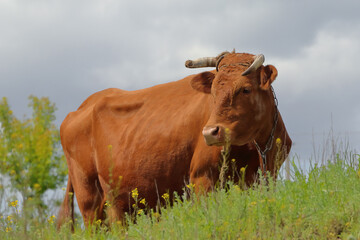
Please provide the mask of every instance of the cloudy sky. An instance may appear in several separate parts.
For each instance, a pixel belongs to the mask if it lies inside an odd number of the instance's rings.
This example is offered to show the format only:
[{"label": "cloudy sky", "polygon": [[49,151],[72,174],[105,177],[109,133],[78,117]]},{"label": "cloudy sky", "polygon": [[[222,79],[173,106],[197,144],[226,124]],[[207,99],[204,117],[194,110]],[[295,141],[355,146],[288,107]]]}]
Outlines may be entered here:
[{"label": "cloudy sky", "polygon": [[180,79],[186,76],[204,70],[191,70],[184,67],[185,60],[206,56],[214,56],[223,51],[235,48],[237,52],[262,53],[266,56],[266,64],[274,64],[280,73],[274,85],[279,101],[279,107],[294,143],[293,152],[306,159],[313,152],[313,141],[319,146],[332,128],[338,139],[349,139],[351,147],[360,150],[360,106],[359,101],[360,79],[359,69],[356,65],[360,54],[360,4],[359,0],[345,1],[332,0],[306,1],[265,0],[253,1],[227,0],[223,1],[193,0],[172,1],[158,0],[149,1],[111,0],[51,0],[0,0],[0,97],[7,97],[13,110],[19,117],[30,114],[27,104],[29,95],[47,96],[58,106],[56,124],[61,124],[67,113],[76,109],[86,97],[97,91],[111,87],[133,90]]}]

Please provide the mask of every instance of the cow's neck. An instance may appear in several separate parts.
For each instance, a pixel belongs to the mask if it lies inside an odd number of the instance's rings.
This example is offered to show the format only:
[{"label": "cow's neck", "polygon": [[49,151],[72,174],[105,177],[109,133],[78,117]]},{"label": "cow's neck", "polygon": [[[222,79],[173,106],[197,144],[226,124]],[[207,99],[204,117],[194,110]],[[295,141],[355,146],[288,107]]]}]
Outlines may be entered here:
[{"label": "cow's neck", "polygon": [[[255,138],[255,143],[260,147],[260,152],[258,148],[259,155],[260,165],[263,169],[262,162],[263,160],[261,155],[268,146],[269,150],[265,152],[266,160],[266,170],[274,173],[282,163],[284,159],[278,159],[282,162],[276,163],[275,164],[277,152],[285,146],[287,142],[289,137],[288,138],[287,132],[280,113],[276,107],[271,113],[271,117],[266,124],[264,123],[263,127],[260,131],[256,139]],[[275,111],[277,111],[278,116],[278,120],[277,120],[274,129],[275,117]],[[269,141],[272,137],[272,144],[273,145],[269,146]],[[288,152],[284,152],[284,156],[287,156]],[[273,130],[273,135],[271,134]]]},{"label": "cow's neck", "polygon": [[281,136],[280,136],[284,129],[284,125],[277,107],[277,100],[276,96],[272,87],[271,86],[271,91],[273,99],[272,98],[273,105],[269,109],[269,113],[265,116],[267,116],[262,125],[263,127],[260,129],[258,134],[254,141],[254,143],[259,154],[260,165],[263,171],[274,171],[274,164],[273,164],[276,152],[274,150],[276,143],[276,141],[279,137],[282,141]]}]

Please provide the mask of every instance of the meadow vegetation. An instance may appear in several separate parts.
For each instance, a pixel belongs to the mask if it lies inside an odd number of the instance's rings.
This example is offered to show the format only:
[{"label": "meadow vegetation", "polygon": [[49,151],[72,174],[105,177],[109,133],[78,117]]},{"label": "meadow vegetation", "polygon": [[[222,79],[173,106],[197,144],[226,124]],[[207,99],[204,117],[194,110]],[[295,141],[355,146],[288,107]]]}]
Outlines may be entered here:
[{"label": "meadow vegetation", "polygon": [[[171,197],[169,193],[160,196],[165,204],[161,208],[161,214],[147,207],[146,199],[140,199],[138,190],[134,189],[129,195],[135,199],[136,205],[134,211],[128,214],[125,223],[116,222],[109,227],[99,220],[87,228],[83,226],[81,216],[77,216],[74,233],[66,226],[57,231],[55,225],[58,199],[53,199],[53,204],[47,207],[42,204],[27,206],[19,206],[19,202],[23,202],[24,196],[28,199],[30,195],[23,195],[22,188],[17,188],[16,184],[26,186],[27,192],[36,196],[37,187],[28,173],[30,168],[24,159],[27,155],[21,151],[15,155],[13,150],[1,156],[0,162],[5,157],[17,158],[19,162],[19,169],[7,166],[7,171],[1,170],[2,176],[7,176],[9,184],[0,188],[0,239],[340,239],[360,239],[360,156],[352,151],[340,149],[331,149],[331,154],[320,161],[313,162],[307,171],[300,169],[294,159],[290,159],[291,165],[290,179],[284,179],[284,173],[280,174],[276,182],[260,177],[259,183],[249,188],[240,188],[243,184],[230,181],[224,181],[215,189],[206,195],[195,195],[192,184],[185,186],[183,195],[174,194],[174,202],[170,203]],[[57,163],[49,168],[56,185],[60,187],[64,185],[63,179],[56,178],[65,172],[61,166],[65,160],[54,149],[52,154],[31,161],[46,161]],[[46,177],[40,174],[37,183],[44,192],[54,186],[45,182]],[[21,172],[25,170],[23,182],[18,183],[9,171],[13,170]],[[21,194],[9,194],[10,189],[15,189]],[[13,145],[16,149],[17,144],[21,144],[20,140]],[[32,212],[35,205],[38,211]],[[239,169],[240,175],[245,169]],[[237,159],[229,160],[229,164]],[[54,141],[51,146],[57,146]],[[110,207],[111,202],[105,204]],[[1,130],[2,137],[5,131]],[[46,148],[48,152],[52,148]]]}]

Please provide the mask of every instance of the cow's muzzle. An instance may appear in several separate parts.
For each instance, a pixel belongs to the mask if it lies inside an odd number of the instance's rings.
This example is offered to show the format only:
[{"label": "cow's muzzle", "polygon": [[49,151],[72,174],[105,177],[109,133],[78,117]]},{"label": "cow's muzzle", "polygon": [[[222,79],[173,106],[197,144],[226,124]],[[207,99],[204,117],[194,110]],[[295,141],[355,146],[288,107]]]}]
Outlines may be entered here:
[{"label": "cow's muzzle", "polygon": [[205,126],[203,129],[202,133],[204,137],[206,144],[210,146],[213,145],[223,145],[224,139],[224,128],[220,126]]}]

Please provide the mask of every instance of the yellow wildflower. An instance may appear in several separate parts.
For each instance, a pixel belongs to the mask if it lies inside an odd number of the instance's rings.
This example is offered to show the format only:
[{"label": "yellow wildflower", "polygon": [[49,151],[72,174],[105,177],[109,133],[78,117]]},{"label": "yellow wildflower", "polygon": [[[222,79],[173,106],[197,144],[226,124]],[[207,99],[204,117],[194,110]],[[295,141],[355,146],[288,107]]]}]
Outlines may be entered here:
[{"label": "yellow wildflower", "polygon": [[9,223],[12,224],[13,223],[12,218],[11,214],[10,216],[9,214],[7,218],[6,218]]},{"label": "yellow wildflower", "polygon": [[279,145],[281,145],[281,141],[282,142],[280,138],[277,138],[276,140],[276,144]]},{"label": "yellow wildflower", "polygon": [[108,150],[111,151],[112,151],[112,145],[110,145],[112,144],[108,145]]},{"label": "yellow wildflower", "polygon": [[95,223],[98,225],[100,225],[102,223],[101,219],[98,219]]},{"label": "yellow wildflower", "polygon": [[64,187],[62,187],[62,190],[65,191],[67,189]]},{"label": "yellow wildflower", "polygon": [[111,205],[107,200],[105,203],[105,206],[110,207],[111,207]]},{"label": "yellow wildflower", "polygon": [[51,216],[47,219],[47,220],[49,224],[53,224],[54,222],[55,216],[53,215]]},{"label": "yellow wildflower", "polygon": [[137,214],[140,215],[143,213],[143,209],[139,209],[141,210],[138,210]]},{"label": "yellow wildflower", "polygon": [[234,159],[230,160],[234,163],[236,160]]},{"label": "yellow wildflower", "polygon": [[169,198],[169,194],[168,193],[164,193],[162,196],[162,197],[166,202]]},{"label": "yellow wildflower", "polygon": [[145,198],[141,200],[140,203],[144,205],[146,204],[146,202]]},{"label": "yellow wildflower", "polygon": [[18,200],[16,200],[11,202],[10,202],[9,206],[14,207],[16,207],[18,204]]},{"label": "yellow wildflower", "polygon": [[244,173],[245,172],[245,168],[243,167],[240,169],[241,173]]},{"label": "yellow wildflower", "polygon": [[138,189],[136,188],[133,190],[132,190],[131,194],[134,200],[136,200],[139,194],[138,193]]},{"label": "yellow wildflower", "polygon": [[196,184],[190,183],[187,185],[186,186],[187,188],[192,189],[196,186],[194,185]]},{"label": "yellow wildflower", "polygon": [[6,227],[6,231],[7,233],[13,230],[12,229],[11,227],[10,227]]},{"label": "yellow wildflower", "polygon": [[10,175],[15,175],[16,172],[13,168],[10,172]]},{"label": "yellow wildflower", "polygon": [[258,202],[254,201],[250,203],[251,206],[255,206],[257,203]]}]

